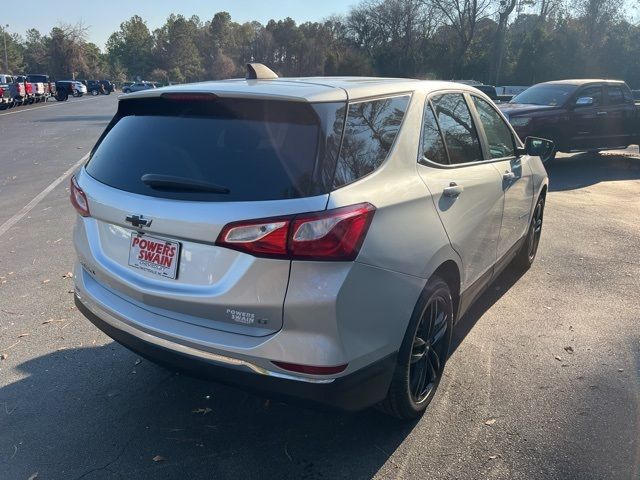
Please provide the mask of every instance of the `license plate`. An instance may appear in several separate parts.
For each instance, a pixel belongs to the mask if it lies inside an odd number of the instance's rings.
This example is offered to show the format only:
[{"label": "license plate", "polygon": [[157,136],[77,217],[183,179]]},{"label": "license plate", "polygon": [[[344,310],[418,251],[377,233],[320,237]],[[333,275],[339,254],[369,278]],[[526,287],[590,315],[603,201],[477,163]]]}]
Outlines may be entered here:
[{"label": "license plate", "polygon": [[180,252],[180,242],[174,242],[144,234],[132,233],[131,240],[128,265],[155,274],[162,277],[173,279],[177,278],[177,270]]}]

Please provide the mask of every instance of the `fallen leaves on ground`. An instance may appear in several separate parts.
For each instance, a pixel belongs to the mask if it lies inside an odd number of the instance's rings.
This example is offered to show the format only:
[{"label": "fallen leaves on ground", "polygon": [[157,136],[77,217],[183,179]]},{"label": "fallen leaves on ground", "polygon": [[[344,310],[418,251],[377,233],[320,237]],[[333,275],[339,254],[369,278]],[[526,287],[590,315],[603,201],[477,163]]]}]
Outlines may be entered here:
[{"label": "fallen leaves on ground", "polygon": [[166,460],[165,458],[159,455],[155,455],[152,460],[157,463],[160,462],[165,462]]},{"label": "fallen leaves on ground", "polygon": [[212,409],[208,407],[204,407],[206,408],[199,408],[192,410],[192,413],[201,414],[204,416],[212,411]]},{"label": "fallen leaves on ground", "polygon": [[61,276],[63,277],[61,278],[73,278],[73,273],[71,272],[67,272]]},{"label": "fallen leaves on ground", "polygon": [[496,423],[496,419],[494,418],[489,418],[485,422],[484,421],[485,425],[491,426]]},{"label": "fallen leaves on ground", "polygon": [[575,352],[574,351],[573,347],[569,346],[565,346],[567,347],[564,347],[564,350],[571,354]]},{"label": "fallen leaves on ground", "polygon": [[33,474],[29,477],[28,476],[28,480],[35,480],[38,476],[39,475],[38,472],[36,472]]},{"label": "fallen leaves on ground", "polygon": [[558,361],[562,361],[562,357],[561,357],[557,355],[555,355],[554,358]]},{"label": "fallen leaves on ground", "polygon": [[8,356],[7,354],[3,353],[4,354],[0,354],[0,360],[5,360]]},{"label": "fallen leaves on ground", "polygon": [[50,279],[46,279],[42,281],[42,284],[46,284],[50,282]]},{"label": "fallen leaves on ground", "polygon": [[31,335],[28,333],[22,333],[20,334],[19,334],[17,338],[20,338],[25,337]]},{"label": "fallen leaves on ground", "polygon": [[51,323],[59,323],[67,321],[67,319],[55,319],[51,318],[47,320],[41,323],[43,325]]}]

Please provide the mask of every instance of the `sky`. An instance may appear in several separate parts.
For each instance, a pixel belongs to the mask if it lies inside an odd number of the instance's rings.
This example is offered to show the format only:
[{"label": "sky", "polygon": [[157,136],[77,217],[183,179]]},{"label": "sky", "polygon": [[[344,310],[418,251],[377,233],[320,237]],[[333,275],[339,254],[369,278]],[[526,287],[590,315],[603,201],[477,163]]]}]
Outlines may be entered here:
[{"label": "sky", "polygon": [[[197,15],[204,21],[212,19],[214,14],[219,11],[228,11],[233,20],[240,23],[253,20],[257,20],[264,24],[270,19],[282,19],[289,16],[299,23],[306,21],[317,21],[335,13],[345,13],[356,0],[195,0],[109,0],[102,2],[63,2],[66,7],[62,10],[55,8],[50,0],[30,0],[28,16],[23,9],[1,8],[0,25],[9,24],[8,32],[23,34],[30,28],[36,28],[43,34],[47,33],[55,26],[60,23],[74,24],[80,21],[89,28],[89,41],[96,43],[102,50],[110,34],[119,28],[120,23],[137,14],[145,20],[151,31],[161,26],[171,13],[181,14],[188,18],[193,15]],[[74,4],[83,6],[76,13],[73,8]]]}]

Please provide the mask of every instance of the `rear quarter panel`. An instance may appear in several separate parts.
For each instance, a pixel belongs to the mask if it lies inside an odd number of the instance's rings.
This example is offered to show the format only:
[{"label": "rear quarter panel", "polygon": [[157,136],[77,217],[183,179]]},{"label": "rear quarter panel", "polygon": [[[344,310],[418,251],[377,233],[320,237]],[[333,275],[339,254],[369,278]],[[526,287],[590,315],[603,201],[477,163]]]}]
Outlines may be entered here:
[{"label": "rear quarter panel", "polygon": [[357,261],[377,267],[425,279],[429,278],[440,264],[449,259],[455,260],[460,269],[460,260],[452,248],[435,209],[429,192],[417,173],[417,162],[425,94],[421,91],[415,91],[403,121],[402,127],[386,161],[371,174],[332,192],[329,197],[328,209],[363,202],[373,203],[377,210],[358,257]]}]

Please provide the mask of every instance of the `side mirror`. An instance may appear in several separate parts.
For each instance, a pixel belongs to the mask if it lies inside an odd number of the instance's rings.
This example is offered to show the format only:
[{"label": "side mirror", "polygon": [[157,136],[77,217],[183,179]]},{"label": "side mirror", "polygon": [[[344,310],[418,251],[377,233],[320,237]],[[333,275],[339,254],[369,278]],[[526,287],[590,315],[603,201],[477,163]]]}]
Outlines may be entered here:
[{"label": "side mirror", "polygon": [[535,137],[527,137],[525,140],[525,144],[524,149],[522,149],[520,153],[526,154],[530,156],[542,157],[543,158],[552,152],[555,146],[553,141]]},{"label": "side mirror", "polygon": [[594,102],[594,101],[593,97],[590,97],[587,96],[583,97],[579,97],[576,101],[575,105],[578,107],[592,106]]}]

